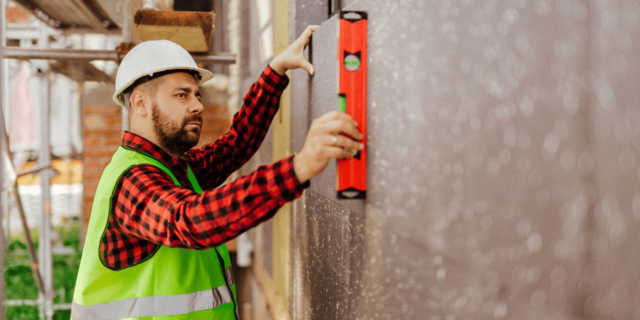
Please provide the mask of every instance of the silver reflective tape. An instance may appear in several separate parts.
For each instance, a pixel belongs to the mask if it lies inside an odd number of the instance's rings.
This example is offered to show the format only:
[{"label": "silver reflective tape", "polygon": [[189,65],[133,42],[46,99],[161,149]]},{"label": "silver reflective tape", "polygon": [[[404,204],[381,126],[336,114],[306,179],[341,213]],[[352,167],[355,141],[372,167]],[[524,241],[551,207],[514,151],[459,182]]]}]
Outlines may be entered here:
[{"label": "silver reflective tape", "polygon": [[227,282],[228,285],[230,286],[236,283],[235,282],[235,281],[232,268],[230,267],[225,269],[225,274]]},{"label": "silver reflective tape", "polygon": [[227,286],[223,285],[212,289],[182,295],[162,296],[154,296],[114,301],[96,305],[84,306],[79,305],[73,302],[71,318],[77,320],[91,320],[132,318],[154,316],[164,316],[185,314],[203,310],[212,309],[224,304],[233,302],[232,295]]}]

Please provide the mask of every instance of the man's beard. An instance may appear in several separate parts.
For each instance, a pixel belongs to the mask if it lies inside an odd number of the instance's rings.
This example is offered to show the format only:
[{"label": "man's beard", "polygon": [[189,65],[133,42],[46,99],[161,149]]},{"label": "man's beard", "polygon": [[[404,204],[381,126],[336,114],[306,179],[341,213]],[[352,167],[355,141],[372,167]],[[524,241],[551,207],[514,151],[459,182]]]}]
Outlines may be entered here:
[{"label": "man's beard", "polygon": [[189,130],[186,129],[187,124],[191,122],[198,122],[202,125],[202,117],[200,113],[196,113],[184,119],[179,127],[175,123],[159,110],[157,103],[154,103],[152,107],[152,119],[154,127],[154,130],[159,140],[160,146],[166,151],[171,154],[180,156],[184,153],[198,144],[201,130],[199,126]]}]

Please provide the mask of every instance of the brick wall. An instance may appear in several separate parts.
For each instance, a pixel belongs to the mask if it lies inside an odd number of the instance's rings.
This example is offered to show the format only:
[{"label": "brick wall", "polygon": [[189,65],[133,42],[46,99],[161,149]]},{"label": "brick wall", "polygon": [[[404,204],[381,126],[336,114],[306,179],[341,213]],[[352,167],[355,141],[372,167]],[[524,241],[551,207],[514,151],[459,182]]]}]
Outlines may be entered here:
[{"label": "brick wall", "polygon": [[82,111],[83,115],[83,152],[84,174],[83,178],[84,192],[83,198],[84,204],[84,224],[88,223],[93,200],[99,179],[104,169],[109,162],[113,154],[121,143],[122,128],[121,107],[113,105],[106,106],[84,106]]},{"label": "brick wall", "polygon": [[[83,182],[84,186],[84,198],[85,225],[89,220],[90,212],[98,182],[104,169],[109,162],[113,154],[121,143],[122,128],[121,123],[121,107],[111,105],[105,106],[96,106],[91,105],[83,107],[83,118],[84,150],[83,154],[84,170]],[[208,105],[203,112],[203,129],[198,147],[214,141],[228,130],[230,123],[230,118],[226,107]]]},{"label": "brick wall", "polygon": [[226,106],[205,106],[202,116],[203,116],[203,126],[200,141],[197,147],[201,147],[202,145],[212,143],[223,134],[227,132],[229,128],[231,119],[228,110]]},{"label": "brick wall", "polygon": [[9,23],[30,23],[33,19],[30,13],[19,7],[11,6],[10,7],[9,5],[5,7],[6,21]]}]

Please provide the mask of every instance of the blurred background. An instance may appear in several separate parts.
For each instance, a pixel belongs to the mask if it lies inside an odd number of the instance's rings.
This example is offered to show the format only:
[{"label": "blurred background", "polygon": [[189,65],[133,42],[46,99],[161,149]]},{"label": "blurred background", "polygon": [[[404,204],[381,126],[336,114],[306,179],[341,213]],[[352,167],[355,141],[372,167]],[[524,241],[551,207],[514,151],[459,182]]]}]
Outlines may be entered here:
[{"label": "blurred background", "polygon": [[268,63],[312,24],[321,25],[304,54],[316,66],[314,78],[299,69],[289,73],[290,83],[281,100],[280,110],[260,151],[234,177],[300,151],[312,120],[338,107],[338,13],[344,9],[368,12],[368,80],[367,199],[341,200],[336,198],[336,165],[332,161],[300,199],[284,206],[274,218],[230,242],[242,319],[417,319],[440,320],[483,319],[640,319],[640,74],[640,0],[328,0],[201,0],[197,1],[83,0],[4,0],[2,80],[3,142],[2,216],[4,315],[6,319],[68,319],[86,224],[97,183],[128,125],[112,99],[117,62],[131,46],[143,41],[133,18],[138,9],[215,12],[215,31],[208,38],[208,51],[193,53],[197,61],[217,75],[203,86],[204,128],[200,145],[211,142],[227,130],[232,115],[239,110],[243,96]]},{"label": "blurred background", "polygon": [[[4,120],[4,166],[2,204],[2,221],[4,245],[4,319],[69,319],[72,298],[80,259],[85,228],[88,222],[94,193],[102,171],[121,142],[121,135],[128,125],[123,119],[121,109],[113,103],[114,81],[118,66],[117,62],[127,51],[116,50],[121,43],[138,43],[142,41],[133,25],[135,12],[142,9],[217,12],[216,35],[207,39],[210,51],[220,52],[227,62],[206,60],[207,52],[201,53],[201,66],[216,72],[216,79],[203,87],[206,108],[203,116],[208,125],[203,130],[200,145],[212,142],[227,130],[230,123],[229,98],[233,98],[234,110],[239,108],[239,97],[228,94],[229,64],[235,61],[235,56],[229,53],[228,1],[122,1],[3,1],[3,21],[4,57],[15,55],[2,61],[2,108]],[[35,260],[31,256],[21,212],[33,243]],[[37,259],[39,267],[34,271],[31,263]],[[38,279],[36,273],[40,273],[42,286]],[[24,51],[35,48],[43,51]]]}]

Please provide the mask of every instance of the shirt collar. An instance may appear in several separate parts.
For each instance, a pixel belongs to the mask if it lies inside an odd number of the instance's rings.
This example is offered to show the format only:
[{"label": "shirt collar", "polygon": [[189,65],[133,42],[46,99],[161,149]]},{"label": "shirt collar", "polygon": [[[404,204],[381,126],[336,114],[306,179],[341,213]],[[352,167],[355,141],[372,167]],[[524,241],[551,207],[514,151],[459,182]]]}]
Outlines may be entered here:
[{"label": "shirt collar", "polygon": [[173,158],[164,150],[160,147],[148,140],[134,133],[129,132],[125,131],[122,137],[122,145],[130,148],[137,151],[144,152],[152,156],[164,164],[171,169],[180,168],[186,171],[187,165],[186,160],[182,157],[178,160]]}]

